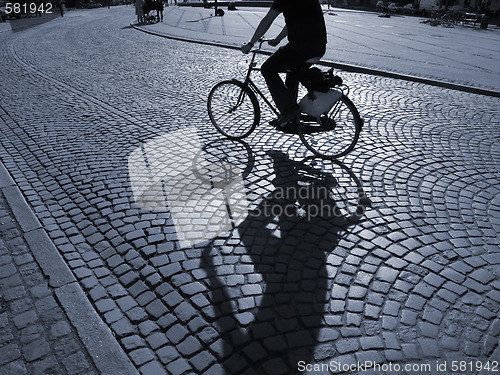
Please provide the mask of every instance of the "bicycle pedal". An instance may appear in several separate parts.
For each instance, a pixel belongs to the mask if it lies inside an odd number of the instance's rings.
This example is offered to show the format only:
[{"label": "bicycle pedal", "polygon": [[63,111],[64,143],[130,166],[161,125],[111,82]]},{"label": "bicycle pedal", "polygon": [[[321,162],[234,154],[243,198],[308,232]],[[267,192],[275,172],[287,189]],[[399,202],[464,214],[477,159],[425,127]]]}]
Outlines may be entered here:
[{"label": "bicycle pedal", "polygon": [[322,130],[329,131],[335,129],[336,125],[336,121],[332,119],[326,118],[321,118],[320,121],[320,126]]}]

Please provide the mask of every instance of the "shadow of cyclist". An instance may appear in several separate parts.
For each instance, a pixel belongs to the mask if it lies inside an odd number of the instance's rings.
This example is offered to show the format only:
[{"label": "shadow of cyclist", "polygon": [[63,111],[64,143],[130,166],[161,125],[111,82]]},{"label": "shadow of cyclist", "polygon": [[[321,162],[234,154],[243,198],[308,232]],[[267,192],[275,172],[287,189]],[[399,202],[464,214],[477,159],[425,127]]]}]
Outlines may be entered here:
[{"label": "shadow of cyclist", "polygon": [[[319,183],[313,183],[314,177],[321,175],[315,168],[301,162],[291,161],[283,152],[268,152],[272,159],[275,177],[273,181],[274,188],[234,231],[233,238],[239,238],[246,251],[236,269],[242,285],[222,281],[227,273],[221,272],[217,275],[218,265],[224,265],[226,256],[217,254],[217,247],[213,243],[203,250],[201,265],[207,273],[211,299],[215,312],[215,326],[225,344],[222,364],[227,374],[245,373],[245,367],[254,370],[247,373],[270,374],[299,374],[298,363],[308,364],[326,358],[333,345],[324,346],[321,353],[314,350],[318,342],[320,329],[324,326],[323,318],[329,307],[328,275],[326,257],[336,246],[341,235],[354,220],[343,217],[327,189],[339,184],[333,175],[321,173],[322,179]],[[336,338],[322,335],[322,341]]]}]

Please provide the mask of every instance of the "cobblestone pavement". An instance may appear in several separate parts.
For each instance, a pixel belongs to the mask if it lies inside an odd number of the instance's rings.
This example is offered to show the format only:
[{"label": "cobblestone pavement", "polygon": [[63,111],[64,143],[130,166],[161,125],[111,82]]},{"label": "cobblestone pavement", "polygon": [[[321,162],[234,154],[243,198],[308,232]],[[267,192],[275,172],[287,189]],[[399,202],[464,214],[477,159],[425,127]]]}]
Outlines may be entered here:
[{"label": "cobblestone pavement", "polygon": [[[55,294],[43,274],[39,266],[31,254],[30,249],[23,236],[24,231],[14,217],[3,191],[0,191],[0,374],[97,374],[94,366],[78,337],[76,331],[57,302]],[[8,193],[12,196],[12,188],[8,188]]]},{"label": "cobblestone pavement", "polygon": [[[356,149],[337,163],[314,160],[296,136],[279,134],[265,124],[266,112],[260,128],[242,143],[225,141],[213,131],[205,109],[208,90],[219,80],[240,76],[246,60],[238,52],[152,37],[129,28],[130,16],[98,9],[68,13],[64,18],[18,33],[1,35],[0,58],[4,70],[0,104],[1,158],[93,305],[142,374],[261,374],[328,373],[321,363],[346,366],[367,361],[402,367],[397,373],[436,373],[452,372],[453,360],[470,366],[500,359],[500,275],[499,104],[497,99],[391,79],[348,73],[340,74],[351,87],[351,95],[366,123]],[[140,149],[147,157],[151,147],[162,157],[161,143],[175,131],[182,131],[195,127],[206,150],[238,164],[243,174],[250,213],[235,229],[190,247],[180,247],[172,217],[176,212],[140,209],[134,200],[129,157]],[[333,210],[304,217],[304,210],[288,215],[265,208],[284,209],[290,203],[281,191],[298,191],[305,186],[309,190],[301,208],[324,204]],[[329,196],[311,196],[312,186],[329,188]],[[192,221],[192,231],[201,230],[204,221]],[[386,367],[362,373],[395,373]],[[414,371],[405,365],[427,366]]]}]

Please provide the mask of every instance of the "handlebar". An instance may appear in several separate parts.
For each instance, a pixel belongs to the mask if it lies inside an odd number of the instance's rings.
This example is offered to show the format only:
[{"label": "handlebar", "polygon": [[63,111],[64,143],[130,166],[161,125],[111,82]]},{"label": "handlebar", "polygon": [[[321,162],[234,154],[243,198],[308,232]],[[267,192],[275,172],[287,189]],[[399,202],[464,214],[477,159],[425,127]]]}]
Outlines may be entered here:
[{"label": "handlebar", "polygon": [[261,45],[266,42],[269,42],[275,39],[268,39],[260,38],[258,41],[260,45]]},{"label": "handlebar", "polygon": [[275,39],[267,39],[261,38],[257,40],[256,44],[258,44],[258,47],[252,49],[247,52],[250,53],[254,53],[258,52],[262,49],[262,45],[267,42],[268,43],[274,40]]}]

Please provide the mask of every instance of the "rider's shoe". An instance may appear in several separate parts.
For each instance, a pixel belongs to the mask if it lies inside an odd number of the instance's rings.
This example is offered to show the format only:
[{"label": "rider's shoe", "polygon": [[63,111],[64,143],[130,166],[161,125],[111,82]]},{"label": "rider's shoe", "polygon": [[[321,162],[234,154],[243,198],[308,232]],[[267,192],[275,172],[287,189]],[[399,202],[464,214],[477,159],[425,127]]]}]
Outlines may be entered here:
[{"label": "rider's shoe", "polygon": [[273,121],[270,122],[270,124],[280,131],[287,134],[297,134],[297,126],[298,126],[300,122],[293,120],[291,121],[290,121],[286,124],[280,127],[276,127],[276,126],[272,124]]},{"label": "rider's shoe", "polygon": [[270,121],[270,125],[271,125],[279,129],[285,126],[289,123],[291,122],[295,122],[295,124],[300,116],[300,107],[296,104],[291,110],[280,115],[277,119]]},{"label": "rider's shoe", "polygon": [[290,122],[279,128],[277,129],[284,133],[289,134],[297,134],[297,132],[298,122],[294,121],[290,121]]}]

